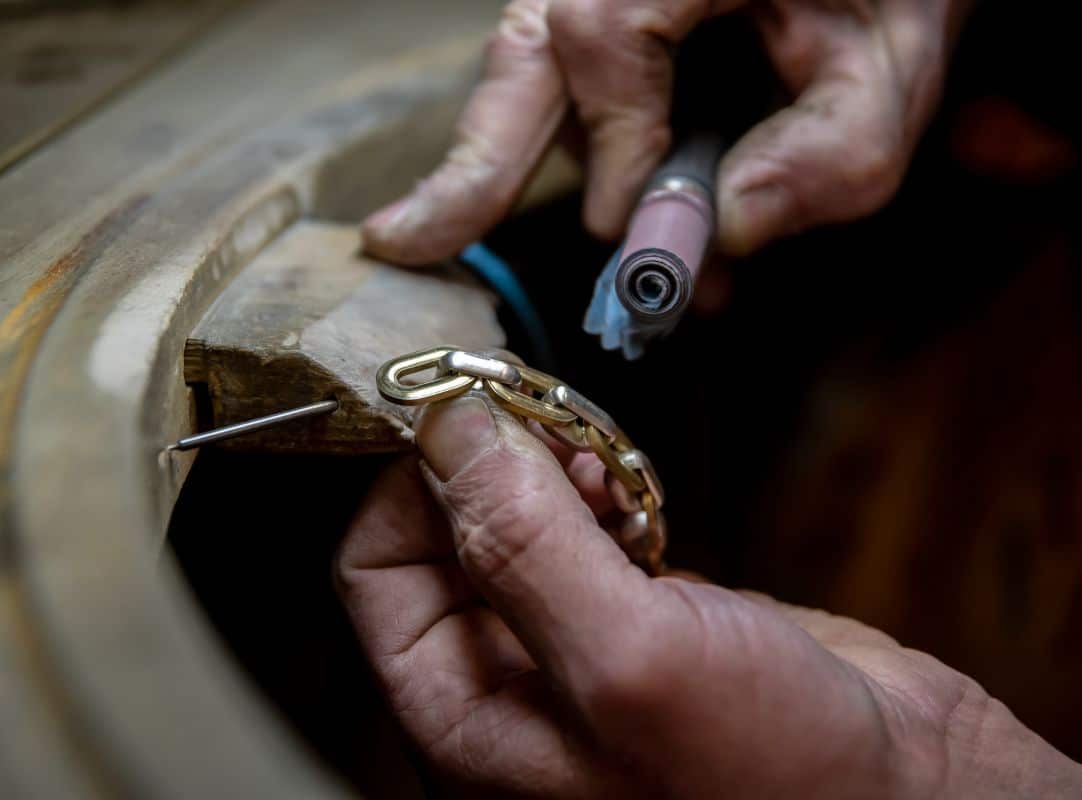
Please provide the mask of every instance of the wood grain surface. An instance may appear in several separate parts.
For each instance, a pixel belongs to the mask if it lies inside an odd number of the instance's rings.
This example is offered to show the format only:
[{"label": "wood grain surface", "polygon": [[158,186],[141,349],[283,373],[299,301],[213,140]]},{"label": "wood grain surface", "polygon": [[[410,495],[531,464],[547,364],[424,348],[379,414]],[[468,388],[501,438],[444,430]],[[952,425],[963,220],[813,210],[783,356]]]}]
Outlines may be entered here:
[{"label": "wood grain surface", "polygon": [[230,449],[339,454],[401,450],[413,440],[408,424],[413,409],[388,403],[379,396],[375,383],[376,370],[387,359],[437,344],[450,343],[473,349],[503,345],[503,334],[494,316],[494,298],[463,275],[447,270],[404,270],[357,256],[357,226],[303,221],[295,224],[264,250],[220,296],[189,337],[185,354],[185,380],[208,391],[214,426],[226,425],[331,397],[339,400],[339,410],[327,416],[253,433],[222,444]]},{"label": "wood grain surface", "polygon": [[237,670],[161,545],[171,509],[192,459],[163,457],[162,444],[192,431],[191,395],[183,376],[183,344],[208,307],[246,265],[302,216],[351,221],[404,190],[440,157],[449,140],[458,108],[476,72],[484,34],[495,22],[500,3],[405,0],[390,6],[332,0],[253,3],[224,19],[186,50],[0,176],[0,601],[0,796],[337,797],[341,788]]}]

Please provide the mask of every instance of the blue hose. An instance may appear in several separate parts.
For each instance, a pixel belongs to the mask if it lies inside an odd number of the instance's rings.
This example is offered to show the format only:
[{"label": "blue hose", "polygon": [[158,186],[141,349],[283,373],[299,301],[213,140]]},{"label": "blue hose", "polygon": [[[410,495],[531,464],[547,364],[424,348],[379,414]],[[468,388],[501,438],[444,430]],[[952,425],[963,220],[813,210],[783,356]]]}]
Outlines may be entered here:
[{"label": "blue hose", "polygon": [[530,361],[543,371],[550,372],[555,371],[555,358],[545,326],[521,283],[508,264],[485,245],[478,242],[467,246],[459,255],[459,260],[498,296],[514,317],[532,351]]}]

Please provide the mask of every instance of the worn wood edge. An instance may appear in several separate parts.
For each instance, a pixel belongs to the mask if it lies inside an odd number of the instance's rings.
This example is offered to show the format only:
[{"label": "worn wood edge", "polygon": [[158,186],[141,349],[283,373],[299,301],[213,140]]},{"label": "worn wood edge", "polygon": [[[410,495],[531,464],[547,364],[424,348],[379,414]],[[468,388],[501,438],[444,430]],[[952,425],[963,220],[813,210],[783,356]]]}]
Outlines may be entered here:
[{"label": "worn wood edge", "polygon": [[[139,539],[160,534],[183,475],[175,471],[161,477],[160,442],[188,429],[186,391],[180,378],[180,339],[224,280],[290,220],[317,204],[315,176],[322,165],[351,140],[341,132],[314,151],[302,146],[294,153],[292,167],[257,181],[205,224],[188,252],[173,252],[187,270],[204,278],[181,286],[173,285],[158,305],[149,368],[140,367],[124,382],[122,398],[91,386],[80,361],[90,358],[90,345],[66,346],[79,338],[73,319],[82,314],[107,316],[95,298],[123,295],[121,287],[132,285],[131,268],[116,270],[103,265],[125,245],[130,245],[131,228],[161,228],[150,212],[167,210],[170,188],[149,199],[130,227],[95,255],[59,310],[34,360],[20,412],[15,440],[14,498],[19,588],[27,593],[34,614],[33,629],[44,637],[56,683],[63,686],[81,738],[94,740],[93,749],[118,787],[154,795],[189,795],[200,787],[230,785],[262,776],[243,788],[287,796],[302,783],[308,797],[334,792],[330,783],[298,757],[290,734],[269,720],[249,688],[234,673],[167,558],[156,575],[150,571],[151,554],[140,551]],[[153,640],[178,658],[147,664],[133,676],[102,669],[102,642],[109,640],[96,628],[108,620],[111,603],[77,592],[80,578],[103,579],[64,553],[65,537],[57,531],[107,531],[117,560],[107,566],[106,588],[113,600],[118,593],[138,597],[147,631],[110,631],[121,640]],[[167,742],[144,740],[145,732],[125,716],[136,704],[167,705],[170,676],[198,676],[225,714],[201,731],[207,738],[183,741],[207,757],[178,770]],[[422,95],[450,120],[466,82],[457,81],[465,62],[461,53],[443,64],[443,85]],[[83,417],[75,420],[77,431],[65,430],[72,410],[60,399],[65,391],[80,395]],[[45,485],[59,486],[76,472],[84,482],[57,504]],[[221,745],[226,728],[234,740],[251,737],[222,764]],[[73,439],[81,440],[88,457],[76,466],[69,457]],[[375,128],[363,126],[352,132],[352,143],[372,135]],[[66,458],[59,484],[47,474]],[[137,684],[152,675],[153,692]],[[205,703],[205,698],[185,698],[177,704]],[[435,159],[444,142],[428,144]],[[266,236],[252,236],[252,227],[265,229]],[[186,179],[181,194],[198,184]],[[225,238],[213,236],[213,230],[225,228]],[[408,112],[397,117],[398,125],[408,120]]]},{"label": "worn wood edge", "polygon": [[[251,5],[188,49],[171,63],[43,150],[0,177],[0,205],[12,211],[12,227],[0,226],[0,331],[0,374],[23,376],[23,355],[36,349],[37,333],[44,328],[89,256],[100,249],[124,223],[125,212],[216,150],[224,149],[256,127],[268,126],[281,119],[283,108],[296,115],[306,109],[327,108],[369,90],[418,65],[434,61],[495,18],[499,8],[493,0],[472,0],[467,4],[448,4],[428,9],[423,26],[414,32],[424,0],[406,0],[401,5],[405,33],[391,37],[399,46],[387,48],[381,31],[395,24],[398,6],[379,13],[348,0],[270,0]],[[282,55],[283,87],[265,78],[280,62],[276,52],[300,34],[322,45],[301,50],[332,53],[327,57]],[[23,383],[21,378],[0,383],[0,461],[6,461],[9,412],[15,401],[7,387]],[[147,147],[139,138],[133,152],[120,152],[129,129],[152,140],[174,130],[176,141],[167,147]],[[184,99],[201,96],[204,87],[213,95],[209,107]],[[246,65],[237,81],[227,79],[229,63]],[[368,33],[363,21],[370,15],[380,22]],[[441,19],[458,33],[441,35]],[[176,118],[158,109],[181,106]],[[36,211],[33,219],[17,212],[21,206]],[[50,195],[61,215],[47,213]],[[70,171],[74,183],[69,187],[63,177]],[[226,94],[216,88],[219,73]]]},{"label": "worn wood edge", "polygon": [[218,297],[190,334],[184,348],[184,379],[201,387],[205,428],[227,425],[332,397],[339,402],[333,414],[248,434],[219,444],[221,448],[252,451],[351,455],[400,451],[412,446],[412,409],[389,402],[376,391],[376,374],[385,360],[442,342],[473,349],[504,346],[505,337],[496,317],[497,298],[467,271],[450,263],[422,270],[398,268],[358,253],[356,224],[307,219],[296,221],[247,265]]}]

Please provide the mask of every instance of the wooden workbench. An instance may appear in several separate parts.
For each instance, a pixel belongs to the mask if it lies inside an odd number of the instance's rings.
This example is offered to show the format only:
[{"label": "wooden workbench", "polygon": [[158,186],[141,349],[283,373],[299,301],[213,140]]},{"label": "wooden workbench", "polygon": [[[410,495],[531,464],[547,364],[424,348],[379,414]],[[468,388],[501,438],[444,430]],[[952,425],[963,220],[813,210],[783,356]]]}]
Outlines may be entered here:
[{"label": "wooden workbench", "polygon": [[[65,111],[7,129],[8,158],[0,177],[0,613],[0,797],[328,797],[342,792],[336,780],[320,766],[232,663],[161,544],[174,501],[191,465],[191,455],[165,454],[164,444],[194,429],[193,391],[184,380],[184,345],[209,307],[248,265],[275,267],[275,254],[304,243],[312,303],[325,303],[281,350],[318,362],[318,334],[350,332],[371,363],[380,347],[357,338],[369,292],[383,281],[426,288],[429,326],[413,335],[454,335],[466,344],[498,339],[490,297],[456,279],[386,275],[382,266],[356,261],[356,219],[402,192],[441,156],[500,3],[493,1],[358,3],[342,0],[247,2],[208,19],[206,4],[193,4],[189,21],[173,19],[173,34],[74,98]],[[372,418],[361,388],[340,387],[353,422]],[[384,427],[371,440],[385,450],[397,441]],[[206,341],[208,359],[221,357],[223,340]],[[320,268],[339,282],[319,287]],[[381,346],[394,349],[405,341],[390,335]]]}]

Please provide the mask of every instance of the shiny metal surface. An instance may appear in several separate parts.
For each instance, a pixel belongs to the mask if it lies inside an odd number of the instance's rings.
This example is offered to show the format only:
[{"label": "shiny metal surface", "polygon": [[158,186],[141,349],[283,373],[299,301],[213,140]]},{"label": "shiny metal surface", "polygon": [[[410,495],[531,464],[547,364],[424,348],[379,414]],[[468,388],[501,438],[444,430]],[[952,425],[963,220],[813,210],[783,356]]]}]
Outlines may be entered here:
[{"label": "shiny metal surface", "polygon": [[332,413],[338,408],[338,401],[333,399],[318,402],[208,431],[183,438],[168,446],[168,450],[186,451],[208,444],[232,438],[300,419]]},{"label": "shiny metal surface", "polygon": [[492,380],[505,385],[518,386],[522,381],[522,375],[516,366],[505,361],[479,354],[458,350],[453,350],[441,357],[438,363],[438,370],[441,375],[452,373],[472,376],[476,378]]},{"label": "shiny metal surface", "polygon": [[[584,396],[546,373],[489,356],[443,347],[439,347],[394,359],[384,364],[376,375],[380,393],[387,399],[400,404],[420,404],[449,398],[481,386],[496,403],[517,416],[536,420],[557,440],[577,450],[594,452],[606,468],[606,485],[618,509],[627,514],[618,538],[628,557],[651,575],[664,572],[663,553],[667,539],[666,525],[660,509],[665,499],[660,481],[649,459],[631,441],[606,412]],[[412,386],[403,385],[400,378],[432,367],[438,371],[435,379]]]}]

